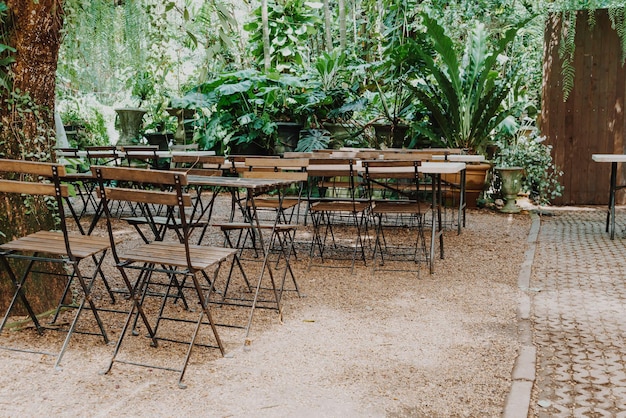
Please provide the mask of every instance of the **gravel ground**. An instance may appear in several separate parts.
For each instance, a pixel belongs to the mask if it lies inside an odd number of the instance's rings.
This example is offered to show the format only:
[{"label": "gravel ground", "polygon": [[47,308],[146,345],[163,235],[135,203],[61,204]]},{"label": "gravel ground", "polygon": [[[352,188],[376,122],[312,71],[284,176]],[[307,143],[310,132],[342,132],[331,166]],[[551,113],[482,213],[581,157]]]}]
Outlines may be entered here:
[{"label": "gravel ground", "polygon": [[[93,336],[75,335],[63,360],[63,370],[55,370],[53,357],[0,350],[0,416],[140,416],[283,417],[287,416],[500,417],[511,382],[511,372],[519,347],[515,317],[520,292],[516,285],[531,221],[527,215],[505,215],[489,211],[469,210],[467,226],[459,236],[453,231],[445,232],[446,259],[436,261],[433,276],[423,264],[418,275],[413,271],[375,271],[357,262],[353,275],[348,268],[308,267],[309,262],[305,244],[311,227],[300,228],[296,238],[301,244],[293,264],[303,298],[290,291],[285,293],[282,323],[274,310],[256,310],[247,346],[242,329],[219,329],[228,353],[222,358],[215,349],[195,348],[185,378],[187,389],[178,389],[176,373],[116,363],[109,374],[103,375],[114,347]],[[164,345],[152,349],[145,338],[129,336],[122,352],[130,358],[154,361],[181,360],[182,351]],[[50,331],[40,338],[30,329],[2,333],[0,344],[26,344],[30,347],[58,346],[64,335]],[[248,311],[215,309],[218,319],[245,323]],[[106,325],[114,340],[121,327],[123,315],[104,314]],[[131,246],[133,231],[120,223],[119,234]],[[387,235],[404,239],[406,232],[401,227]],[[106,269],[109,278],[118,275],[108,259]],[[220,236],[213,230],[208,242],[221,243]],[[413,270],[411,263],[398,263],[399,270]],[[81,317],[82,327],[89,327],[88,313]],[[98,293],[101,305],[106,305],[103,293]]]}]

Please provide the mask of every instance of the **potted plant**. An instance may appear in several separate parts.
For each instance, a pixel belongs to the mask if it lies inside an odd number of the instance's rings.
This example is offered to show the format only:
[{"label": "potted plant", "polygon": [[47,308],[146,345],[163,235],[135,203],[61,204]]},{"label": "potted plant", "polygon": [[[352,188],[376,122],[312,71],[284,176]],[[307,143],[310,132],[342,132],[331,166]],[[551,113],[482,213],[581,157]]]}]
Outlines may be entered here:
[{"label": "potted plant", "polygon": [[200,115],[196,121],[198,141],[203,149],[214,149],[219,153],[260,154],[268,154],[274,152],[277,132],[275,98],[277,83],[266,75],[256,70],[244,70],[220,74],[215,78],[194,88],[190,93],[183,97],[183,101],[189,102],[189,107],[195,107]]},{"label": "potted plant", "polygon": [[490,36],[483,23],[477,23],[467,35],[463,54],[460,58],[456,51],[454,42],[437,21],[425,13],[421,13],[425,31],[418,34],[416,40],[410,42],[409,53],[418,57],[417,63],[411,67],[405,83],[413,93],[416,100],[424,106],[430,123],[419,125],[416,129],[431,140],[433,144],[444,147],[464,149],[471,153],[484,154],[492,138],[492,133],[501,122],[516,111],[515,106],[507,106],[506,98],[511,91],[517,79],[516,69],[509,63],[505,55],[506,48],[514,39],[518,30],[526,23],[523,22],[507,30],[492,50]]},{"label": "potted plant", "polygon": [[304,103],[306,86],[300,77],[289,74],[282,74],[275,71],[271,71],[267,73],[268,85],[260,91],[265,107],[265,111],[269,113],[271,119],[276,125],[276,138],[274,148],[274,153],[279,154],[283,154],[284,152],[293,151],[297,148],[300,137],[300,133],[304,126],[304,116],[302,112],[302,106]]},{"label": "potted plant", "polygon": [[177,127],[173,117],[169,114],[165,108],[165,103],[162,101],[150,107],[148,114],[149,120],[143,128],[143,135],[146,139],[147,143],[151,145],[157,145],[160,150],[168,150],[171,142],[174,138],[175,134],[174,133]]},{"label": "potted plant", "polygon": [[[551,146],[544,143],[545,137],[540,135],[538,129],[531,124],[526,123],[516,127],[514,135],[501,135],[496,142],[496,152],[494,160],[496,174],[494,177],[491,192],[493,196],[501,196],[506,200],[505,211],[515,208],[514,199],[520,191],[526,193],[532,202],[538,204],[547,204],[553,199],[561,195],[563,186],[558,182],[563,173],[554,163],[551,156]],[[509,184],[520,188],[508,191]],[[509,179],[512,175],[516,178]]]},{"label": "potted plant", "polygon": [[[505,119],[516,111],[515,104],[509,106],[506,100],[517,78],[516,69],[509,64],[504,53],[507,47],[514,39],[518,31],[527,21],[522,22],[507,30],[492,49],[490,35],[482,23],[477,23],[467,35],[463,56],[458,56],[454,42],[437,22],[426,13],[422,13],[424,32],[417,33],[416,40],[408,40],[409,53],[417,57],[418,64],[411,67],[406,83],[418,101],[424,106],[428,123],[415,125],[415,129],[430,140],[435,146],[462,149],[469,153],[484,154],[492,141],[492,134]],[[480,194],[485,187],[490,164],[468,164],[466,189],[470,193]],[[474,201],[468,198],[468,205]],[[471,181],[472,176],[476,178],[475,182]]]},{"label": "potted plant", "polygon": [[354,72],[347,64],[347,54],[335,50],[330,53],[323,52],[316,61],[311,73],[306,76],[308,87],[305,93],[305,101],[301,108],[302,113],[307,117],[307,123],[310,128],[327,130],[334,142],[338,145],[342,145],[359,135],[363,132],[363,127],[351,120],[355,112],[365,109],[366,98],[357,95],[358,83],[351,79]]},{"label": "potted plant", "polygon": [[415,148],[419,144],[414,140],[410,141],[406,138],[410,123],[416,119],[416,110],[422,106],[415,101],[411,92],[406,84],[410,69],[414,66],[420,64],[418,57],[412,53],[412,44],[408,43],[408,34],[410,30],[406,16],[415,13],[403,4],[396,4],[391,6],[388,17],[385,21],[387,28],[387,42],[384,46],[381,60],[368,67],[369,88],[365,93],[368,98],[368,114],[372,117],[369,123],[373,128],[377,139],[377,148],[384,148],[389,147],[400,148],[404,147]]},{"label": "potted plant", "polygon": [[139,143],[141,139],[141,132],[143,125],[143,118],[147,111],[141,107],[146,100],[155,92],[154,85],[154,81],[150,73],[146,71],[138,71],[130,80],[132,83],[132,96],[140,100],[137,108],[132,107],[116,108],[115,111],[117,115],[116,124],[120,135],[116,145],[127,145]]},{"label": "potted plant", "polygon": [[60,106],[60,116],[64,126],[68,141],[68,146],[81,149],[87,146],[100,145],[105,145],[109,144],[109,139],[103,114],[96,107],[80,107],[77,102],[67,107]]}]

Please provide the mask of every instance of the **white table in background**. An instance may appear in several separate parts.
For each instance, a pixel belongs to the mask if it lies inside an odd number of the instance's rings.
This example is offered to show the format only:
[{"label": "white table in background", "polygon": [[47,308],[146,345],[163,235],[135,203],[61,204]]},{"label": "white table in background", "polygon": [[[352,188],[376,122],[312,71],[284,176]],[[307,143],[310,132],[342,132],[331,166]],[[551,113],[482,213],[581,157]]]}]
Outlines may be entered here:
[{"label": "white table in background", "polygon": [[430,255],[430,272],[434,274],[434,266],[435,244],[437,237],[439,238],[440,259],[444,259],[443,229],[442,224],[441,209],[443,205],[443,198],[441,190],[441,174],[453,174],[460,173],[461,177],[460,182],[461,189],[459,194],[460,196],[458,219],[458,227],[460,233],[462,212],[465,202],[465,176],[466,164],[463,162],[423,162],[418,169],[419,172],[430,175],[432,179],[432,200],[431,205],[432,207]]},{"label": "white table in background", "polygon": [[615,233],[615,197],[616,191],[626,187],[626,185],[617,185],[617,163],[626,163],[626,154],[592,154],[592,160],[601,163],[611,163],[610,189],[606,225],[606,232],[610,232],[610,237],[613,241]]}]

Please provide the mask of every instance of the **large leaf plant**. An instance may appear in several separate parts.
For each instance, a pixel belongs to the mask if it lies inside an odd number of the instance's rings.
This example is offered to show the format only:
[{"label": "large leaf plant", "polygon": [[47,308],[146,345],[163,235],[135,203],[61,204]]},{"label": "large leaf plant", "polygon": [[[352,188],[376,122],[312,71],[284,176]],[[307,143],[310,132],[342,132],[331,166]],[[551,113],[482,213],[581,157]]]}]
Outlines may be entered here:
[{"label": "large leaf plant", "polygon": [[515,67],[505,56],[506,47],[514,40],[518,30],[528,21],[521,22],[505,31],[500,39],[492,46],[493,35],[487,31],[482,23],[476,23],[467,35],[463,55],[459,57],[454,42],[438,22],[424,12],[422,16],[425,30],[417,35],[418,39],[413,41],[413,52],[418,57],[419,65],[414,65],[407,79],[407,84],[417,99],[426,109],[427,121],[417,125],[415,129],[430,140],[434,145],[466,149],[473,153],[484,154],[490,142],[492,134],[499,124],[516,111],[515,106],[508,106],[506,100],[516,80],[517,74]]}]

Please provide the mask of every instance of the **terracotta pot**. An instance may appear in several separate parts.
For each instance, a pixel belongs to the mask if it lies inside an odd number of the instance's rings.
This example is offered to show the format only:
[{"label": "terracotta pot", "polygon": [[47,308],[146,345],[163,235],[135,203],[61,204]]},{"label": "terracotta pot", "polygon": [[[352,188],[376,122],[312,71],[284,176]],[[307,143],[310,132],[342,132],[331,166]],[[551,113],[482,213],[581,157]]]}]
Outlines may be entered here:
[{"label": "terracotta pot", "polygon": [[[466,164],[466,201],[467,207],[476,207],[476,200],[484,190],[487,184],[487,175],[492,166],[490,163],[484,162],[486,163],[470,164]],[[455,185],[457,190],[460,185],[460,173],[453,174],[446,174],[442,175],[442,181]],[[450,194],[455,195],[455,190],[451,190]],[[458,198],[458,191],[456,191],[456,198]]]}]

